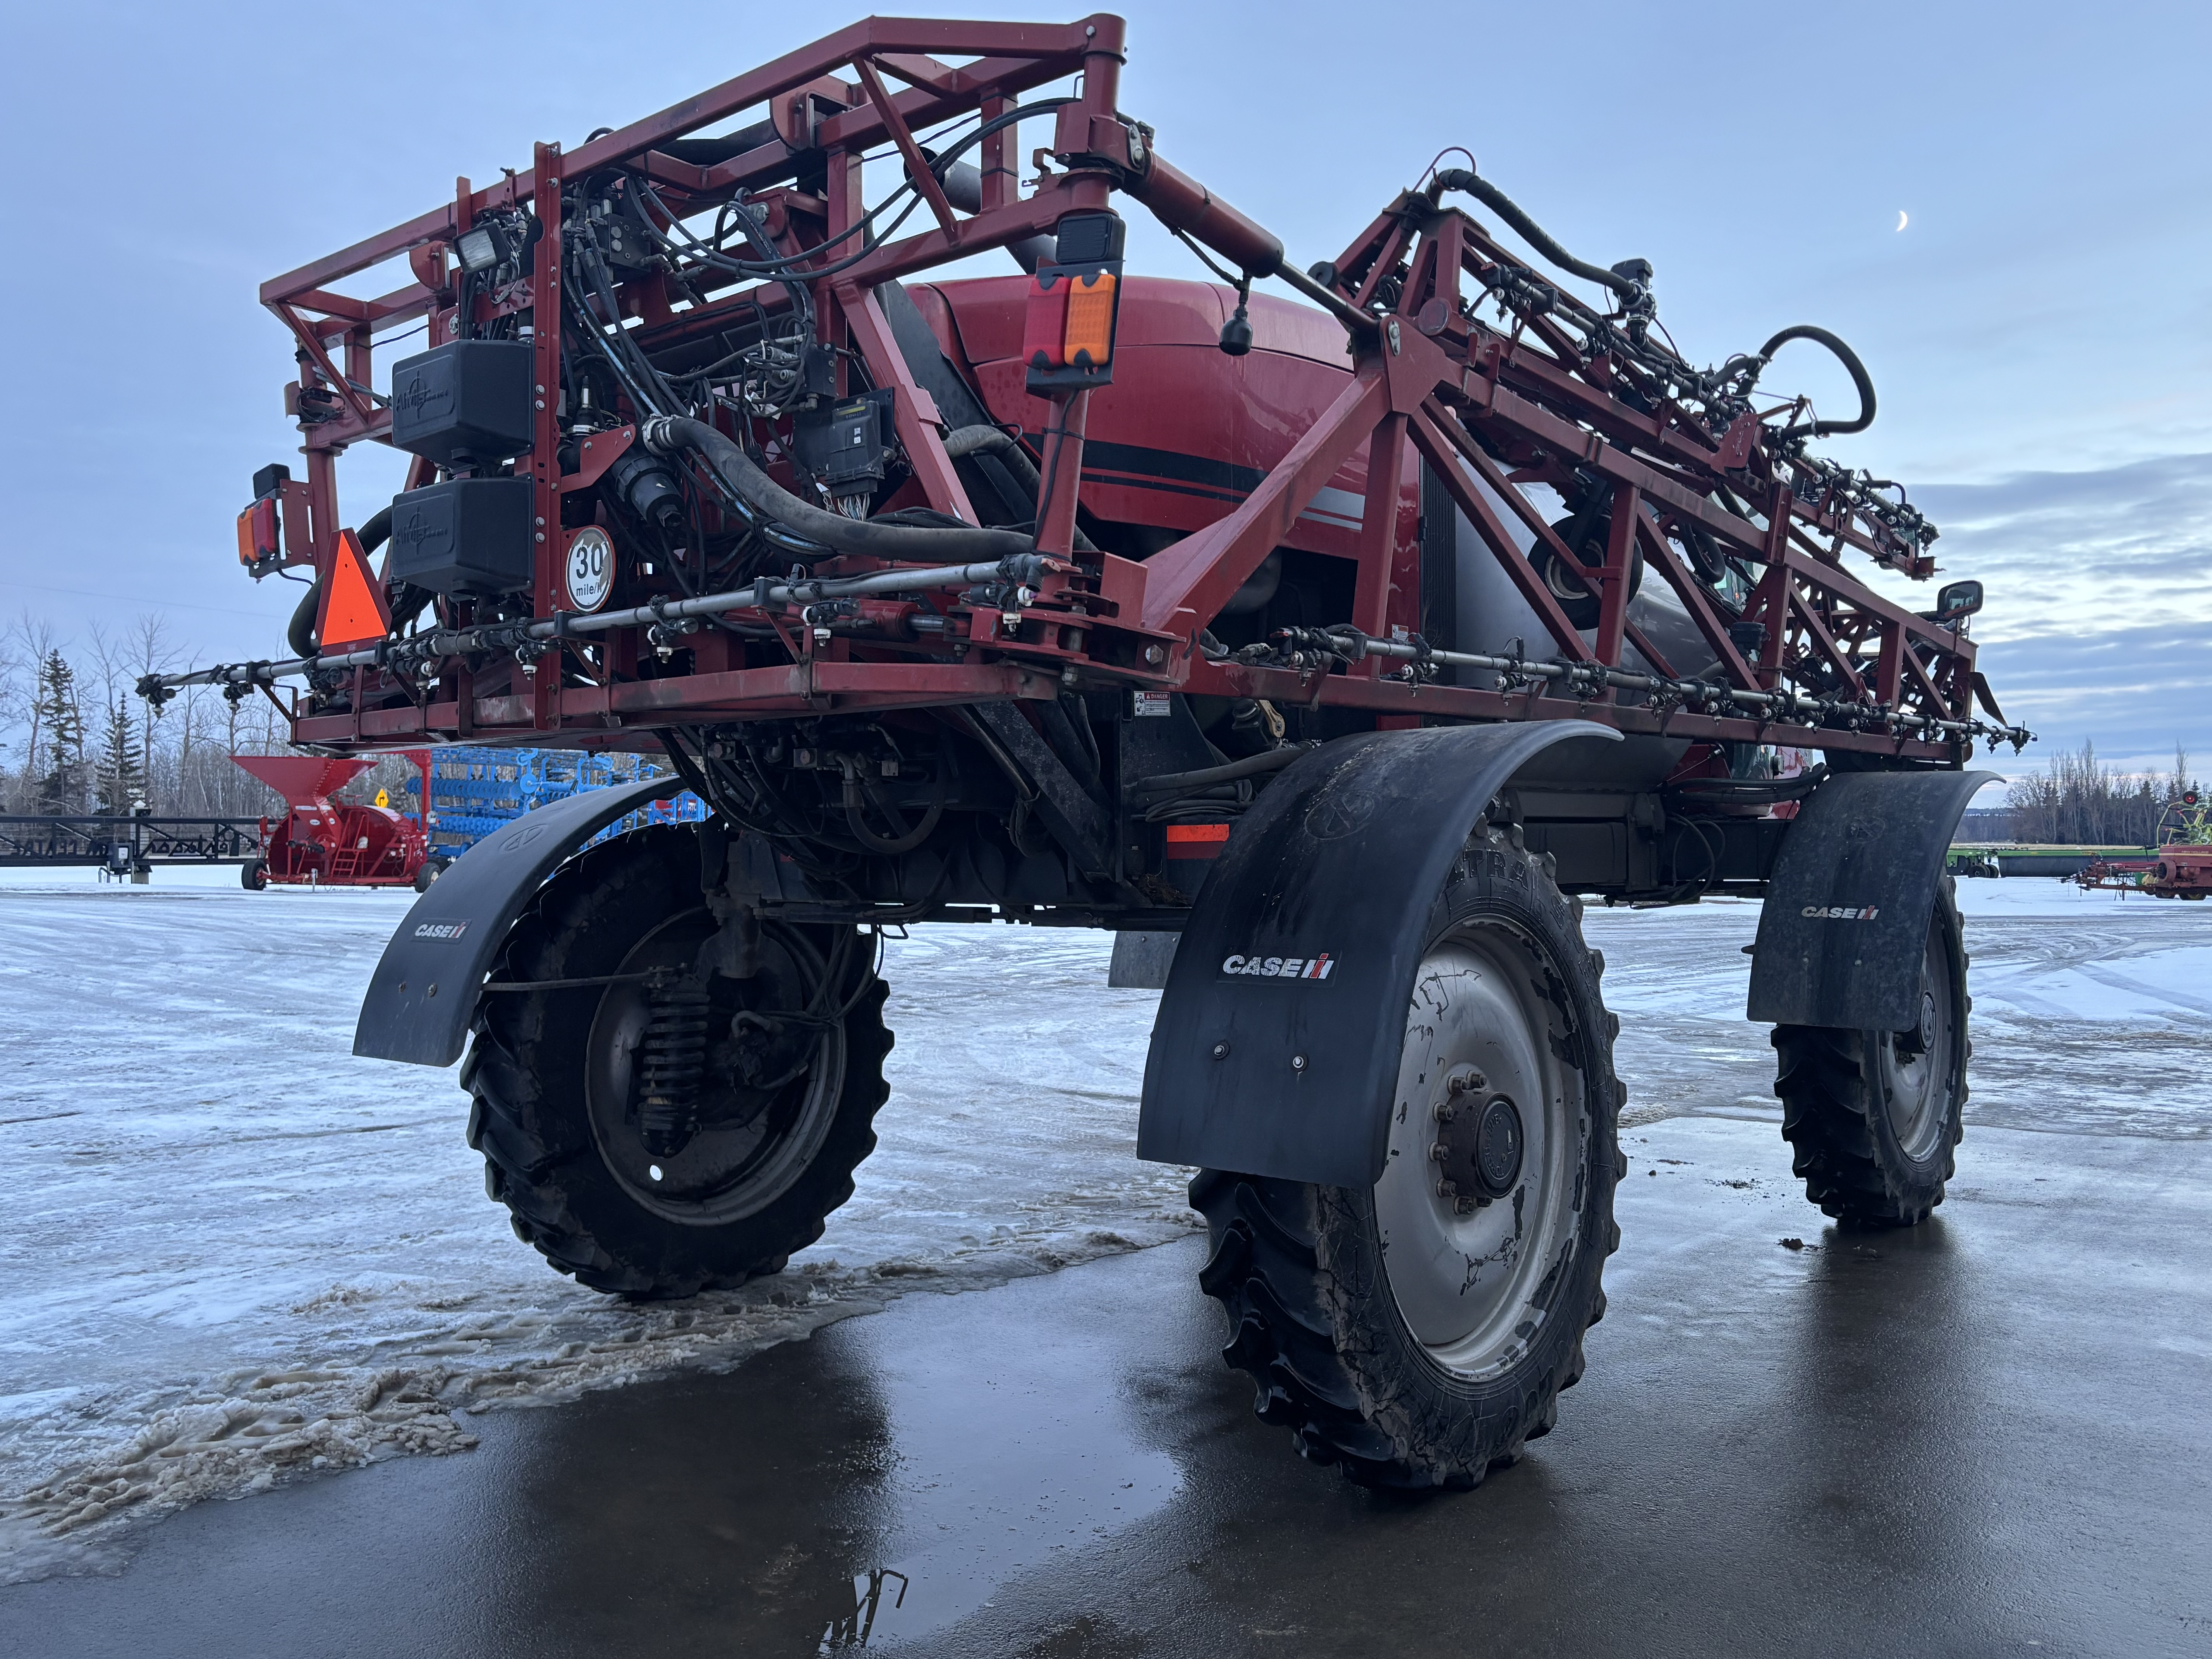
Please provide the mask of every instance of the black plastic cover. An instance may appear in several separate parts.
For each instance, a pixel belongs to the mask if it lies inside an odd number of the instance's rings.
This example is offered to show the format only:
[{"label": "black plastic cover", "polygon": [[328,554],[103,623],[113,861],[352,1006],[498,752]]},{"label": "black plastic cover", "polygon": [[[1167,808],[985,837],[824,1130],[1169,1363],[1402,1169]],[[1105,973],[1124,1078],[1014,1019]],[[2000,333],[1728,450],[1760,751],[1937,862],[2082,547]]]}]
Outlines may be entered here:
[{"label": "black plastic cover", "polygon": [[534,438],[533,347],[525,341],[457,340],[398,362],[392,372],[391,441],[394,447],[445,466],[464,459],[479,464],[506,459],[530,449]]},{"label": "black plastic cover", "polygon": [[442,1067],[458,1060],[487,975],[509,929],[544,880],[582,841],[649,799],[671,797],[683,789],[680,781],[660,777],[580,793],[527,813],[470,848],[411,906],[378,963],[359,1016],[353,1052],[359,1055]]},{"label": "black plastic cover", "polygon": [[459,478],[402,494],[393,499],[386,580],[404,581],[443,595],[493,595],[529,590],[533,582],[533,486],[527,478]]},{"label": "black plastic cover", "polygon": [[1756,1022],[1865,1030],[1901,1030],[1916,1023],[1928,930],[1951,838],[1972,796],[1998,775],[1984,770],[1832,774],[1801,806],[1776,860],[1757,934],[1747,1012]]},{"label": "black plastic cover", "polygon": [[1620,740],[1618,732],[1589,721],[1498,724],[1361,734],[1333,741],[1285,769],[1237,824],[1192,908],[1161,1001],[1147,1061],[1139,1134],[1139,1158],[1328,1185],[1370,1186],[1379,1176],[1415,974],[1428,944],[1429,917],[1478,815],[1534,754],[1565,739]]}]

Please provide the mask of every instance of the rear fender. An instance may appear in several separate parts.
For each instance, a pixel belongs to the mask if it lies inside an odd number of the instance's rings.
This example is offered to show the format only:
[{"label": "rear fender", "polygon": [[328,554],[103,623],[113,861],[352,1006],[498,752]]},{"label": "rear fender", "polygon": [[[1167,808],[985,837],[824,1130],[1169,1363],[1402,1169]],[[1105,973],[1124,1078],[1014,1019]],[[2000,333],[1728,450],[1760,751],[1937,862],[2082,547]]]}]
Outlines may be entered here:
[{"label": "rear fender", "polygon": [[1997,775],[1986,770],[1842,773],[1829,777],[1802,806],[1778,853],[1756,938],[1747,1013],[1755,1022],[1867,1030],[1903,1030],[1916,1020],[1929,923],[1951,839],[1971,798]]},{"label": "rear fender", "polygon": [[1139,1158],[1322,1184],[1372,1185],[1387,1152],[1387,1103],[1398,1077],[1406,1020],[1431,910],[1479,814],[1533,755],[1567,739],[1619,740],[1617,732],[1589,722],[1562,720],[1358,734],[1331,742],[1285,769],[1237,825],[1192,908],[1163,994],[1148,1057],[1139,1133]]},{"label": "rear fender", "polygon": [[526,813],[470,848],[410,907],[376,968],[358,1018],[354,1054],[439,1067],[459,1059],[483,983],[508,931],[548,875],[583,841],[650,799],[672,797],[684,786],[665,777],[585,791]]}]

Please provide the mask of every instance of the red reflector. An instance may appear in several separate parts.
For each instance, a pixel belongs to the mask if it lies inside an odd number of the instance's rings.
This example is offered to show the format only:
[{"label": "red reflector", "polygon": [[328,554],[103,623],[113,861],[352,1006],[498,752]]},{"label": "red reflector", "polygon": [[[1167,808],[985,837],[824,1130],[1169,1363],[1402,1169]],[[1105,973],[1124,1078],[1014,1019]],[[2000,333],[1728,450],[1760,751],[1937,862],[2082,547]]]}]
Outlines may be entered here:
[{"label": "red reflector", "polygon": [[1232,826],[1226,823],[1201,823],[1170,825],[1166,830],[1165,856],[1170,859],[1214,859],[1219,857]]},{"label": "red reflector", "polygon": [[1066,278],[1050,273],[1031,278],[1024,322],[1023,361],[1029,368],[1042,370],[1065,367],[1066,360],[1064,356],[1070,285]]}]

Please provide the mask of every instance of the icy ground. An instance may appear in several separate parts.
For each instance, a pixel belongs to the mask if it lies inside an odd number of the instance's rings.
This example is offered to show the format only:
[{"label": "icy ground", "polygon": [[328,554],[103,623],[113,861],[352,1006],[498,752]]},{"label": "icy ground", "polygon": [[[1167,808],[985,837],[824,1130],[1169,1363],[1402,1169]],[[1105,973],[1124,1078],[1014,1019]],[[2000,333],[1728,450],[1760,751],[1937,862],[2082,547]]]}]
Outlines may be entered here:
[{"label": "icy ground", "polygon": [[[1106,990],[1104,936],[983,927],[929,927],[890,947],[892,1100],[877,1121],[882,1144],[823,1241],[779,1279],[679,1305],[635,1309],[577,1288],[513,1238],[461,1137],[465,1103],[450,1076],[349,1055],[357,995],[411,894],[240,890],[230,872],[159,872],[147,889],[96,884],[90,874],[0,877],[0,1579],[101,1566],[128,1522],[209,1496],[249,1492],[295,1470],[467,1447],[469,1413],[497,1404],[546,1402],[680,1365],[723,1365],[913,1289],[967,1290],[1184,1235],[1183,1172],[1133,1160],[1136,1099],[1155,995]],[[2049,1130],[2203,1138],[2212,1132],[2204,1015],[2212,1010],[2212,908],[2081,893],[2053,881],[1964,884],[1976,998],[1973,1121]],[[1757,905],[1724,902],[1668,912],[1590,911],[1588,934],[1606,954],[1632,1123],[1687,1113],[1772,1114],[1766,1034],[1740,1018]]]}]

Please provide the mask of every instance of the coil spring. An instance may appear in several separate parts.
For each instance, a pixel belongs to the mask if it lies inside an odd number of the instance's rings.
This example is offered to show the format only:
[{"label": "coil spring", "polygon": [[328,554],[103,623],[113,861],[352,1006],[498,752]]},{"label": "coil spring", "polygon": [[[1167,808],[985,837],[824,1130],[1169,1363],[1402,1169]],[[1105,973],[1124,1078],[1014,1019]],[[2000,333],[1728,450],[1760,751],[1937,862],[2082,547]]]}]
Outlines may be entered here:
[{"label": "coil spring", "polygon": [[696,1102],[702,1073],[710,1016],[709,997],[706,988],[689,975],[656,975],[646,986],[651,1017],[638,1050],[640,1133],[646,1149],[658,1156],[670,1156],[681,1150],[696,1133]]}]

